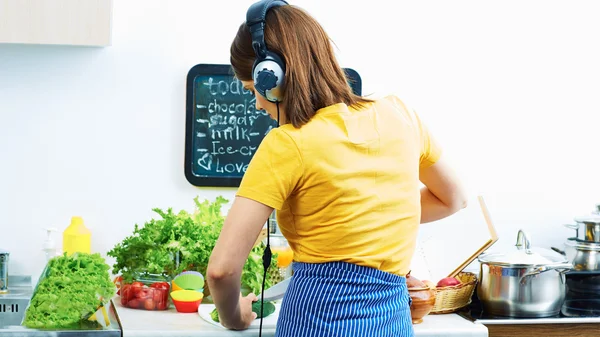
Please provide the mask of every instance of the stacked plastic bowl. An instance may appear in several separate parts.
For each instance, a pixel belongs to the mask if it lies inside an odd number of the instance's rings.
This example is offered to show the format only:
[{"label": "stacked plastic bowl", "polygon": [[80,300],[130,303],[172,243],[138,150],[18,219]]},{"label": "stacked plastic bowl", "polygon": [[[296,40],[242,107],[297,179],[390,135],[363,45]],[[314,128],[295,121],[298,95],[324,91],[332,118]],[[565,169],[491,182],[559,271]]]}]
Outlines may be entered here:
[{"label": "stacked plastic bowl", "polygon": [[176,276],[172,281],[172,288],[171,297],[177,311],[183,313],[194,313],[198,311],[198,308],[202,301],[203,297],[204,278],[201,273],[193,271],[186,271]]}]

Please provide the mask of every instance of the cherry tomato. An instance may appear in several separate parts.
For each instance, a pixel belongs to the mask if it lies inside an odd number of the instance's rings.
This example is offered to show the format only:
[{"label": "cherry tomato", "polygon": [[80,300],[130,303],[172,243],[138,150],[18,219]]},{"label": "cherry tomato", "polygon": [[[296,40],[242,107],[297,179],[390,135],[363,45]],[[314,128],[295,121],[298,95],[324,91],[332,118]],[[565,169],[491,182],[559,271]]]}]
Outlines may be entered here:
[{"label": "cherry tomato", "polygon": [[167,299],[162,301],[156,303],[156,309],[159,310],[166,310],[168,305]]},{"label": "cherry tomato", "polygon": [[155,308],[155,304],[151,297],[148,299],[144,300],[143,304],[144,308],[144,309],[149,310],[154,310]]},{"label": "cherry tomato", "polygon": [[143,287],[143,283],[139,282],[133,282],[130,286],[130,298],[136,297],[140,297],[138,295],[140,291],[141,291]]},{"label": "cherry tomato", "polygon": [[151,288],[159,289],[163,289],[167,291],[171,288],[170,287],[169,283],[165,282],[156,282],[150,285]]},{"label": "cherry tomato", "polygon": [[125,306],[127,302],[131,299],[131,289],[130,285],[126,285],[128,284],[122,286],[120,297],[121,295],[121,304]]},{"label": "cherry tomato", "polygon": [[154,290],[152,289],[147,287],[143,287],[139,289],[139,290],[136,294],[136,298],[141,299],[152,299],[153,295],[152,291]]},{"label": "cherry tomato", "polygon": [[129,308],[133,308],[136,309],[141,307],[142,303],[139,299],[133,299],[129,301],[128,301],[127,305]]},{"label": "cherry tomato", "polygon": [[153,289],[152,290],[153,295],[152,298],[156,304],[162,301],[166,296],[164,295],[168,295],[168,292],[165,291],[161,289],[155,289],[157,288]]}]

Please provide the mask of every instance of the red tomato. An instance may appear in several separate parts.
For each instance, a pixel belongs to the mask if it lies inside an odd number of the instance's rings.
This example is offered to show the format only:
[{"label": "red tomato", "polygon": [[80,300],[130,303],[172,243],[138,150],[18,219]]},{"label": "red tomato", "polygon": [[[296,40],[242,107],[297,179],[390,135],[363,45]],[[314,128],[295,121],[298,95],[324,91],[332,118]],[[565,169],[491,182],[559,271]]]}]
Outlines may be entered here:
[{"label": "red tomato", "polygon": [[128,300],[127,306],[130,308],[136,308],[134,309],[140,308],[140,307],[142,303],[139,299],[133,299],[129,301]]},{"label": "red tomato", "polygon": [[168,292],[161,289],[152,289],[153,294],[152,298],[155,303],[158,303],[166,299],[168,295]]},{"label": "red tomato", "polygon": [[170,287],[169,283],[165,282],[156,282],[150,285],[151,288],[159,289],[163,289],[167,291],[171,288]]},{"label": "red tomato", "polygon": [[130,298],[137,297],[138,297],[138,293],[140,292],[143,287],[143,284],[140,282],[133,282],[130,286]]},{"label": "red tomato", "polygon": [[147,287],[143,287],[139,289],[139,290],[136,294],[136,298],[141,299],[152,299],[153,295],[152,293],[153,289]]},{"label": "red tomato", "polygon": [[121,304],[125,306],[127,302],[131,299],[131,289],[130,285],[123,285],[120,296],[121,296]]},{"label": "red tomato", "polygon": [[168,305],[167,299],[156,303],[156,309],[159,310],[166,310]]},{"label": "red tomato", "polygon": [[150,298],[145,300],[144,301],[143,303],[144,309],[149,310],[153,310],[155,309],[155,305],[154,301]]}]

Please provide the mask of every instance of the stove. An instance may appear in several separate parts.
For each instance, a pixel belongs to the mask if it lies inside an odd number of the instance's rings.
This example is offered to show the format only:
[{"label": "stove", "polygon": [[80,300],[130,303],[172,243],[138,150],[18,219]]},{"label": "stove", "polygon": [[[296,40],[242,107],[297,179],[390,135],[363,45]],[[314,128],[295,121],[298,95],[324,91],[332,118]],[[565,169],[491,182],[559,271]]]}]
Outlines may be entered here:
[{"label": "stove", "polygon": [[529,324],[552,324],[583,323],[600,323],[600,316],[589,316],[584,313],[575,313],[580,316],[567,316],[562,312],[555,316],[535,318],[527,318],[500,316],[489,314],[484,312],[480,302],[473,301],[470,305],[460,310],[457,314],[466,319],[473,322],[487,325],[492,324],[506,325]]},{"label": "stove", "polygon": [[[565,301],[559,314],[547,317],[531,318],[501,316],[488,313],[484,311],[481,303],[477,297],[476,292],[473,295],[471,304],[456,313],[466,319],[476,323],[485,324],[502,324],[506,325],[525,324],[588,323],[600,323],[600,293],[590,296],[589,292],[580,293],[575,289],[571,289],[567,287],[567,293]],[[576,277],[571,278],[567,273],[567,280],[576,281]]]}]

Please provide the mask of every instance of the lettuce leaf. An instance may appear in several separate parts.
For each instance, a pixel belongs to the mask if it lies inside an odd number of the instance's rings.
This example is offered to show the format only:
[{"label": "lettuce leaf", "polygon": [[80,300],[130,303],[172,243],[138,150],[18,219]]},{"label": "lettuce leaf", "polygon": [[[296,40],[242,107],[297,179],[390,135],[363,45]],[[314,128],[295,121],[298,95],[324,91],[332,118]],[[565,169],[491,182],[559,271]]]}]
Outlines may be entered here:
[{"label": "lettuce leaf", "polygon": [[[222,206],[229,201],[220,196],[213,201],[205,200],[201,202],[197,196],[194,200],[195,209],[192,213],[182,210],[176,214],[171,207],[165,210],[155,207],[153,211],[160,217],[148,221],[142,226],[135,225],[133,234],[114,246],[107,254],[117,260],[113,266],[113,274],[121,274],[124,282],[131,282],[134,278],[134,272],[145,272],[155,274],[165,274],[170,277],[174,277],[183,271],[188,270],[197,271],[205,275],[210,255],[218,238],[224,223],[225,218],[221,212]],[[256,294],[260,292],[263,274],[262,257],[265,246],[261,244],[253,248],[244,267],[242,275],[242,286]],[[277,270],[275,257],[269,270]],[[273,284],[268,277],[264,287],[269,288]]]}]

